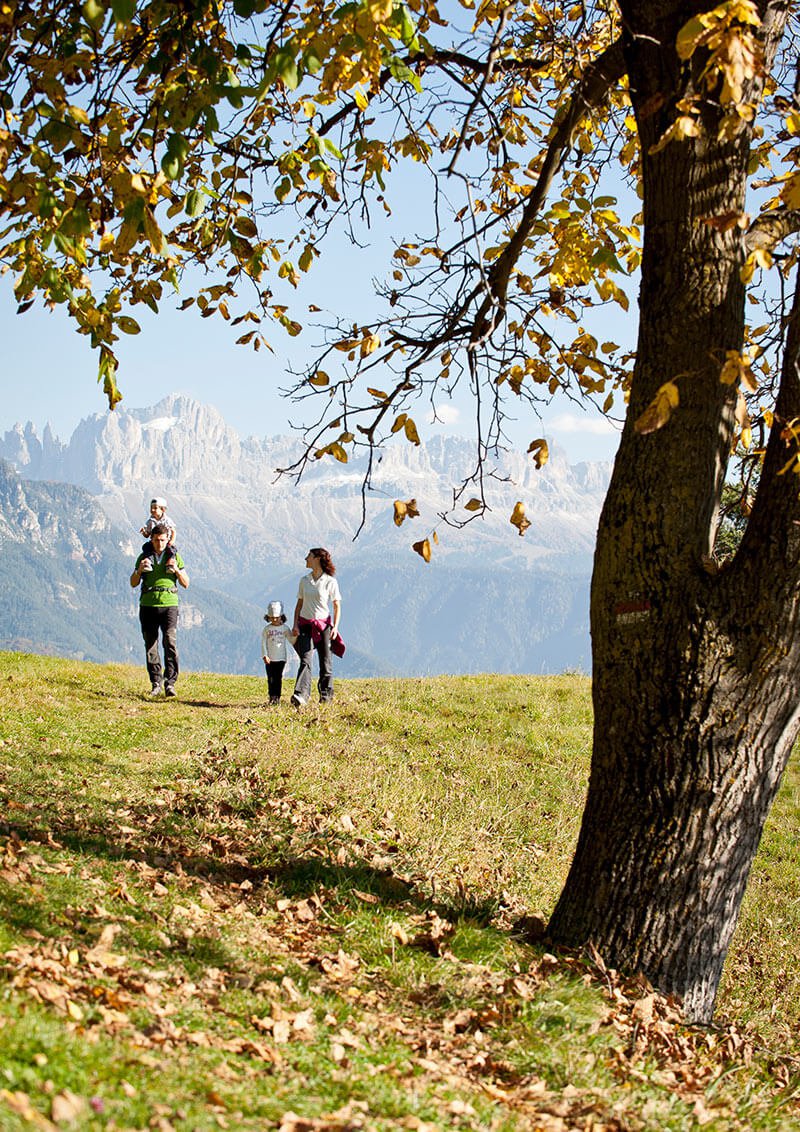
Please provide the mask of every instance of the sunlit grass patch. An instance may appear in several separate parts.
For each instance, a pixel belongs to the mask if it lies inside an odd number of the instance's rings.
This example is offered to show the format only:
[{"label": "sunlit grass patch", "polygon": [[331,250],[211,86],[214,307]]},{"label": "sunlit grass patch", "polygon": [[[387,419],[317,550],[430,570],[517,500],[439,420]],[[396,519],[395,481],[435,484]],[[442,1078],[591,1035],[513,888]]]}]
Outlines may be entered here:
[{"label": "sunlit grass patch", "polygon": [[[525,927],[549,912],[564,879],[577,833],[588,770],[591,729],[590,685],[585,677],[497,677],[338,682],[335,704],[302,712],[264,709],[262,681],[197,673],[181,677],[179,700],[155,705],[147,699],[142,669],[0,655],[0,1074],[0,1128],[23,1129],[77,1105],[79,1127],[279,1128],[289,1112],[336,1126],[492,1129],[583,1127],[692,1129],[700,1117],[711,1127],[780,1130],[797,1114],[789,1038],[799,1010],[787,943],[795,926],[796,770],[791,767],[756,866],[738,939],[727,970],[723,1007],[739,1019],[739,1030],[703,1033],[684,1029],[663,1000],[578,956],[549,955]],[[786,1034],[782,1053],[758,1047]],[[742,1026],[756,1020],[762,1037]]]}]

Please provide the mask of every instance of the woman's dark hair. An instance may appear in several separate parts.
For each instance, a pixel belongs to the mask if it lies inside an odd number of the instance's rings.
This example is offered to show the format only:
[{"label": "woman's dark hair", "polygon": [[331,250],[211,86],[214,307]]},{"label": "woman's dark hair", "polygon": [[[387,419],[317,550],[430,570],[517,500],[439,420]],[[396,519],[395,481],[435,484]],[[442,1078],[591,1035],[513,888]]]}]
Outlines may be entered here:
[{"label": "woman's dark hair", "polygon": [[310,553],[319,559],[323,572],[331,576],[335,575],[336,570],[329,552],[326,548],[317,547],[311,548]]}]

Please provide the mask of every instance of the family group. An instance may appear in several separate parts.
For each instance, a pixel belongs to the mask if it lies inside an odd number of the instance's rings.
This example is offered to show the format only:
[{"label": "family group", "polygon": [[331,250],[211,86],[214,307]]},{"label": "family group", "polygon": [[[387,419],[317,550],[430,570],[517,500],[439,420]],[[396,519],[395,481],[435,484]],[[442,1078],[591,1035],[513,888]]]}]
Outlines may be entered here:
[{"label": "family group", "polygon": [[[328,551],[320,546],[308,551],[305,561],[308,572],[300,580],[292,624],[288,626],[282,602],[276,599],[269,603],[261,636],[261,654],[267,672],[269,705],[277,705],[281,700],[283,673],[290,645],[297,653],[300,661],[291,703],[299,709],[307,704],[312,694],[312,659],[316,651],[319,664],[318,690],[321,703],[333,700],[333,655],[343,656],[345,649],[340,633],[341,597],[334,564]],[[150,515],[139,531],[146,539],[136,560],[130,579],[131,587],[140,587],[139,614],[152,696],[175,697],[179,669],[177,642],[179,587],[188,588],[189,578],[183,559],[176,546],[176,527],[167,514],[167,501],[157,496],[150,501]],[[159,645],[159,636],[163,653],[163,668]]]}]

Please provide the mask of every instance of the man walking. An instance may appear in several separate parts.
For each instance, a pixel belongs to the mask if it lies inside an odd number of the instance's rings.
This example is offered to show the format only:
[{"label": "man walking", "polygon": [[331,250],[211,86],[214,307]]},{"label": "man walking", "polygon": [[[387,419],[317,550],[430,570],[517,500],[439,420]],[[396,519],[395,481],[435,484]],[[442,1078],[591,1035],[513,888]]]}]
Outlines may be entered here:
[{"label": "man walking", "polygon": [[151,696],[160,695],[162,684],[162,670],[158,639],[161,632],[164,657],[163,679],[164,693],[167,697],[174,697],[179,668],[177,647],[178,593],[176,582],[185,589],[190,583],[180,553],[172,556],[165,553],[170,535],[170,528],[165,523],[157,523],[150,532],[151,551],[144,549],[137,559],[130,581],[132,588],[141,584],[139,613],[141,628],[146,650],[146,663],[151,685]]}]

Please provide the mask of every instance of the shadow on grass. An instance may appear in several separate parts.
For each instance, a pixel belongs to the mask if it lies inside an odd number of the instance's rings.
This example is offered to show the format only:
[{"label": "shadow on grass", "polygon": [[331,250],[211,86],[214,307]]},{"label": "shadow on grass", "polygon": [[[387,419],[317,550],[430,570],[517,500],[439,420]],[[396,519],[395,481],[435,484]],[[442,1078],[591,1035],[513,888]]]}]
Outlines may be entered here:
[{"label": "shadow on grass", "polygon": [[[247,703],[228,703],[191,699],[182,697],[179,692],[173,701],[176,705],[181,706],[204,708],[223,709],[248,708],[252,706]],[[149,695],[144,697],[146,701],[161,704],[163,697],[151,698]]]},{"label": "shadow on grass", "polygon": [[[255,896],[264,885],[270,885],[279,895],[298,900],[312,895],[321,888],[339,893],[340,899],[349,899],[354,892],[374,897],[377,904],[393,907],[404,904],[426,911],[435,907],[443,914],[446,910],[416,890],[413,883],[395,874],[391,869],[377,868],[364,859],[340,863],[332,859],[337,850],[348,846],[349,839],[342,834],[309,834],[308,850],[299,853],[289,849],[289,841],[298,832],[290,820],[277,815],[249,830],[250,840],[243,842],[238,829],[233,851],[228,854],[223,840],[175,824],[173,816],[156,807],[143,806],[133,813],[127,809],[125,832],[115,826],[115,819],[102,820],[99,814],[88,820],[61,809],[43,828],[41,812],[34,817],[0,821],[0,834],[27,842],[65,849],[80,858],[95,856],[109,862],[136,862],[164,872],[180,872],[224,887],[239,887],[247,882]],[[17,924],[50,933],[54,925],[41,922],[32,904]],[[208,845],[200,848],[188,844],[189,840],[203,839]],[[463,913],[474,919],[478,910],[473,904]]]}]

